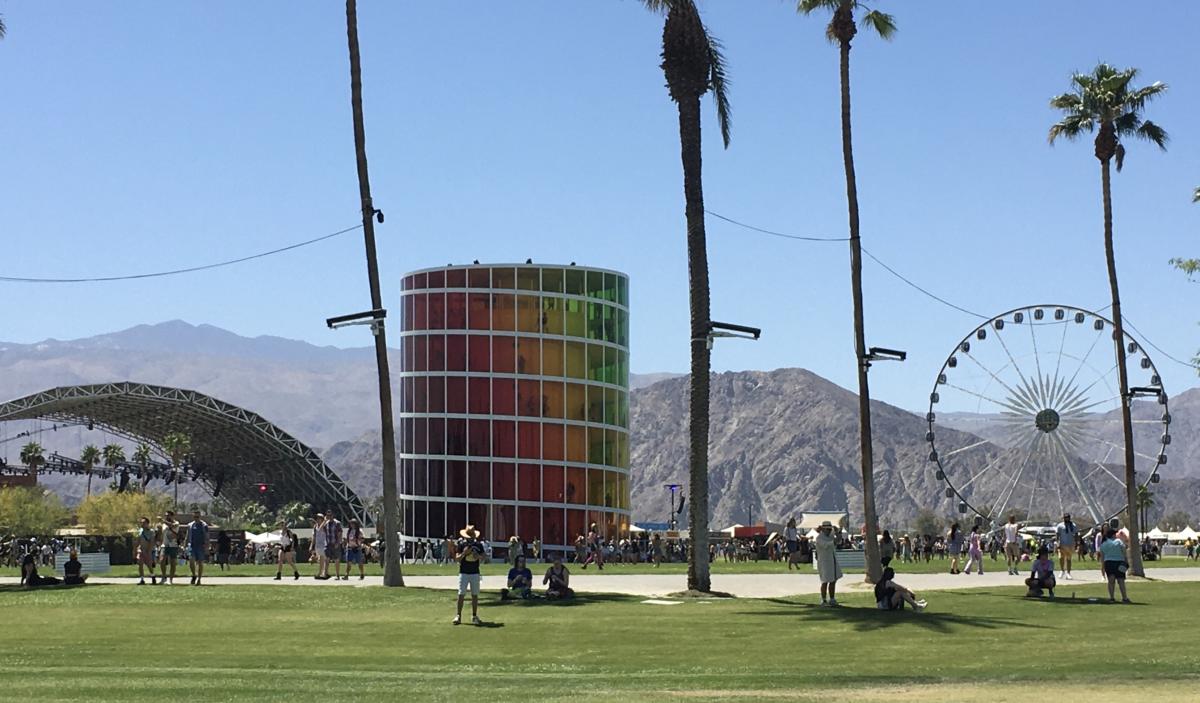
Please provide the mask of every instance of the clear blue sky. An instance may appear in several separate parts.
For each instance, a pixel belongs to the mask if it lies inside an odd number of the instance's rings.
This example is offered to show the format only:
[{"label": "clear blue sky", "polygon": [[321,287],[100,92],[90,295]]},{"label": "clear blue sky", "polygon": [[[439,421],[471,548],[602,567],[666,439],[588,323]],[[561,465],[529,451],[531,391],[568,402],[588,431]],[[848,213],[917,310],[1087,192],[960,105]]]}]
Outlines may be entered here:
[{"label": "clear blue sky", "polygon": [[[341,229],[358,221],[343,10],[340,3],[122,3],[83,8],[58,3],[0,0],[10,35],[0,45],[0,275],[106,275],[171,268],[248,254]],[[1200,7],[1183,3],[1134,13],[1123,3],[1013,5],[946,2],[878,3],[896,14],[900,32],[893,43],[862,35],[852,56],[856,150],[865,245],[893,267],[964,307],[992,314],[1035,301],[1106,306],[1098,168],[1087,143],[1046,146],[1050,96],[1068,89],[1069,73],[1103,60],[1142,68],[1145,81],[1165,80],[1172,90],[1148,112],[1173,136],[1168,154],[1135,143],[1114,188],[1118,253],[1127,317],[1160,346],[1184,359],[1200,346],[1200,288],[1166,266],[1171,256],[1199,253],[1200,207],[1188,202],[1200,175],[1200,85],[1193,51]],[[451,262],[508,261],[577,262],[623,270],[632,278],[634,372],[686,371],[688,342],[683,206],[676,117],[658,66],[661,21],[633,2],[363,2],[360,8],[369,157],[375,198],[388,220],[378,231],[385,297],[394,307],[403,271]],[[711,31],[724,42],[733,80],[734,144],[723,151],[706,103],[705,187],[709,209],[759,226],[800,234],[843,236],[846,230],[838,119],[836,52],[823,38],[823,19],[797,17],[788,2],[706,1],[701,6]],[[272,334],[352,347],[369,343],[360,331],[328,332],[322,318],[368,307],[361,236],[349,235],[296,252],[215,272],[142,282],[56,286],[0,284],[0,339],[19,342],[84,336],[172,318],[211,323],[245,334]],[[807,367],[845,386],[854,385],[847,246],[784,242],[709,219],[714,318],[764,327],[761,342],[722,342],[714,352],[716,369]],[[976,321],[932,302],[868,262],[865,269],[868,343],[909,350],[909,363],[878,367],[872,377],[877,398],[919,409],[943,358]],[[1196,384],[1193,372],[1159,358],[1170,392]]]}]

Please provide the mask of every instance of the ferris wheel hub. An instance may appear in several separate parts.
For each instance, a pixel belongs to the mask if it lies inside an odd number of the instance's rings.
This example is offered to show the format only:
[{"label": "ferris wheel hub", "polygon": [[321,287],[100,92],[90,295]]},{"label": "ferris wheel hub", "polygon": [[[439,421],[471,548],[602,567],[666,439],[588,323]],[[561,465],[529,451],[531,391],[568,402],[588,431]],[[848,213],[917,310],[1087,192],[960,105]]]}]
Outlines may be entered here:
[{"label": "ferris wheel hub", "polygon": [[1035,420],[1035,424],[1038,430],[1047,434],[1057,429],[1060,423],[1060,417],[1057,411],[1047,408],[1037,413]]}]

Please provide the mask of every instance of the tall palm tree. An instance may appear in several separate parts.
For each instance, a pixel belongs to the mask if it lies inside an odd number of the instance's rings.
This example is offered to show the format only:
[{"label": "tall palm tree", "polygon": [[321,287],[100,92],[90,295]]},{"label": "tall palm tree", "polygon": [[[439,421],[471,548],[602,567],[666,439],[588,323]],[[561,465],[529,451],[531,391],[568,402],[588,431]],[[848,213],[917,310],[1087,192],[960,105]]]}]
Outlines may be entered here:
[{"label": "tall palm tree", "polygon": [[186,434],[179,432],[171,432],[164,436],[162,446],[170,458],[173,469],[174,499],[174,509],[178,511],[179,472],[183,460],[191,451],[191,438]]},{"label": "tall palm tree", "polygon": [[87,475],[87,495],[90,498],[92,481],[92,470],[101,460],[101,452],[96,446],[89,444],[84,447],[81,452],[80,460],[84,465],[85,471]]},{"label": "tall palm tree", "polygon": [[[383,320],[377,320],[373,327],[377,367],[382,449],[382,489],[384,501],[383,522],[385,536],[384,543],[384,586],[404,587],[400,561],[400,545],[398,534],[402,526],[398,511],[397,468],[396,464],[395,437],[388,351]],[[356,0],[346,0],[348,46],[350,67],[352,112],[356,157],[356,162],[367,264],[368,280],[373,310],[381,309],[383,305],[378,269],[374,231],[374,220],[378,214],[379,223],[383,222],[382,213],[374,208],[371,194],[365,140],[365,127],[362,93],[361,64],[357,26]]]},{"label": "tall palm tree", "polygon": [[1138,511],[1139,521],[1139,529],[1145,532],[1147,523],[1147,514],[1150,508],[1156,504],[1154,496],[1144,484],[1137,487],[1136,500],[1136,506]]},{"label": "tall palm tree", "polygon": [[140,470],[139,477],[141,481],[140,489],[144,490],[148,479],[148,469],[152,456],[152,450],[149,444],[145,442],[140,442],[136,447],[133,453],[132,458],[135,464],[137,464]]},{"label": "tall palm tree", "polygon": [[720,43],[710,35],[693,0],[642,0],[648,9],[665,14],[661,68],[664,72],[670,98],[677,104],[684,186],[689,282],[691,374],[690,379],[689,434],[689,489],[690,493],[688,590],[711,591],[708,550],[709,493],[708,476],[710,355],[710,300],[702,180],[700,98],[711,90],[715,99],[718,125],[726,149],[730,138],[730,106],[727,89],[729,84]]},{"label": "tall palm tree", "polygon": [[[1129,393],[1123,323],[1113,240],[1110,164],[1115,160],[1116,170],[1121,172],[1125,155],[1124,138],[1144,139],[1165,150],[1168,136],[1160,126],[1141,117],[1146,104],[1165,92],[1168,87],[1160,81],[1139,89],[1131,85],[1138,74],[1137,68],[1119,69],[1101,62],[1089,73],[1075,73],[1071,79],[1073,91],[1051,98],[1051,108],[1063,111],[1064,117],[1050,128],[1048,138],[1051,145],[1060,137],[1072,140],[1095,131],[1094,154],[1100,162],[1104,225],[1104,245],[1110,286],[1114,331],[1113,335],[1120,394],[1123,399],[1121,406],[1124,444],[1125,477],[1128,513],[1132,515],[1136,500],[1136,481],[1131,410],[1132,399]],[[1144,576],[1137,525],[1130,524],[1131,573]]]},{"label": "tall palm tree", "polygon": [[[874,583],[880,578],[882,569],[876,535],[879,527],[875,502],[872,435],[868,370],[870,365],[865,339],[862,281],[862,264],[859,211],[851,132],[851,101],[849,63],[851,44],[860,27],[874,32],[884,39],[889,39],[897,32],[893,16],[869,8],[856,0],[799,0],[798,11],[806,15],[819,11],[832,11],[832,17],[826,28],[826,38],[840,47],[841,119],[842,147],[847,196],[854,327],[859,390],[860,450],[864,519],[866,534],[864,542],[867,581]],[[864,11],[856,24],[855,11]]]},{"label": "tall palm tree", "polygon": [[39,466],[45,464],[44,453],[44,448],[37,442],[29,442],[23,446],[20,452],[20,462],[35,472]]},{"label": "tall palm tree", "polygon": [[104,446],[101,452],[102,454],[104,465],[109,468],[115,468],[125,461],[125,452],[121,445],[111,443]]},{"label": "tall palm tree", "polygon": [[0,39],[4,38],[6,34],[6,26],[2,16],[0,16]]}]

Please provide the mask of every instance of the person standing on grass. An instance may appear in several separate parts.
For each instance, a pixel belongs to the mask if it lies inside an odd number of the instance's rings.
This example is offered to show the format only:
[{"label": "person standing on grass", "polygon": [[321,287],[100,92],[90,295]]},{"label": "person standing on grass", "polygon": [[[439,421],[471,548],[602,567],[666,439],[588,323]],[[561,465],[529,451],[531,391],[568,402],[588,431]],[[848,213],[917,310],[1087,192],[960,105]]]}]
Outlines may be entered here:
[{"label": "person standing on grass", "polygon": [[896,549],[896,545],[889,531],[885,529],[882,533],[879,544],[879,548],[881,559],[881,565],[886,568],[895,556]]},{"label": "person standing on grass", "polygon": [[788,557],[789,569],[790,571],[792,560],[790,555],[798,551],[799,545],[799,536],[795,517],[791,517],[787,522],[784,533],[784,538],[786,550]]},{"label": "person standing on grass", "polygon": [[1056,537],[1058,549],[1060,572],[1060,579],[1072,580],[1072,560],[1074,555],[1075,545],[1078,535],[1078,527],[1072,522],[1070,514],[1063,514],[1063,521],[1056,526]]},{"label": "person standing on grass", "polygon": [[959,523],[953,523],[948,533],[946,543],[946,548],[949,552],[951,561],[950,568],[950,574],[959,574],[959,560],[963,546],[963,540]]},{"label": "person standing on grass", "polygon": [[[352,518],[347,529],[345,542],[346,548],[346,573],[343,579],[348,581],[352,564],[357,564],[360,574],[360,581],[365,578],[364,556],[363,549],[364,542],[363,533],[358,519]],[[427,551],[432,550],[432,542],[427,547]]]},{"label": "person standing on grass", "polygon": [[821,606],[837,606],[836,593],[836,581],[843,577],[843,573],[836,556],[837,541],[833,534],[833,524],[829,521],[824,521],[814,542],[821,592]]},{"label": "person standing on grass", "polygon": [[202,519],[200,511],[193,511],[193,520],[187,527],[187,548],[189,556],[189,567],[191,574],[191,584],[197,586],[201,585],[204,567],[208,555],[207,550],[210,530],[208,524]]},{"label": "person standing on grass", "polygon": [[230,535],[226,531],[222,530],[217,533],[216,562],[221,571],[231,570],[230,557],[232,550],[232,544]]},{"label": "person standing on grass", "polygon": [[[324,525],[325,539],[325,549],[327,560],[325,577],[329,579],[328,570],[329,561],[333,563],[335,572],[333,578],[338,581],[341,577],[341,568],[344,552],[344,533],[342,524],[336,518],[336,514],[331,507],[326,514],[326,520]],[[350,567],[347,563],[347,579]]]},{"label": "person standing on grass", "polygon": [[478,600],[480,585],[480,564],[486,558],[483,546],[479,540],[481,534],[473,525],[469,524],[459,532],[460,538],[456,544],[459,564],[459,581],[456,614],[451,624],[458,626],[461,622],[462,609],[467,591],[471,591],[472,625],[482,625],[478,615]]},{"label": "person standing on grass", "polygon": [[965,566],[964,571],[969,574],[973,564],[978,564],[978,574],[983,576],[983,556],[981,544],[980,526],[977,524],[972,526],[972,530],[968,538],[968,559]]},{"label": "person standing on grass", "polygon": [[1118,538],[1116,530],[1108,528],[1105,533],[1105,538],[1100,547],[1100,552],[1103,562],[1103,570],[1106,577],[1110,602],[1115,602],[1114,587],[1119,585],[1123,603],[1133,602],[1128,598],[1125,580],[1128,567],[1127,556],[1127,546],[1125,542]]},{"label": "person standing on grass", "polygon": [[150,527],[150,521],[148,517],[142,517],[135,535],[136,549],[136,559],[138,567],[139,579],[138,585],[145,585],[144,575],[147,570],[150,574],[152,586],[156,583],[154,572],[154,551],[157,540],[155,530]]},{"label": "person standing on grass", "polygon": [[313,528],[313,533],[312,550],[315,554],[317,558],[317,574],[313,577],[318,580],[324,580],[329,578],[327,573],[328,569],[328,560],[326,554],[326,533],[324,528],[326,519],[325,513],[317,513]]},{"label": "person standing on grass", "polygon": [[540,536],[536,536],[530,546],[531,550],[531,555],[534,563],[538,563],[541,559],[542,547],[542,541],[540,540]]},{"label": "person standing on grass", "polygon": [[602,551],[601,536],[597,528],[596,523],[591,523],[586,540],[588,555],[581,568],[586,569],[587,565],[595,561],[599,570],[603,570],[604,558]]},{"label": "person standing on grass", "polygon": [[1004,526],[1004,538],[1005,542],[1004,546],[1007,566],[1009,575],[1017,575],[1019,572],[1019,566],[1021,558],[1021,544],[1020,529],[1021,525],[1017,523],[1015,515],[1010,515],[1007,522]]},{"label": "person standing on grass", "polygon": [[167,584],[169,566],[170,583],[173,584],[177,569],[177,563],[179,555],[179,524],[176,519],[174,511],[166,511],[163,521],[160,527],[162,550],[162,555],[160,559],[160,584]]},{"label": "person standing on grass", "polygon": [[298,542],[295,534],[288,527],[286,522],[280,522],[279,527],[280,536],[279,549],[277,557],[277,573],[273,580],[281,580],[282,569],[285,563],[290,565],[294,575],[294,580],[298,580],[300,577],[295,561],[295,553]]}]

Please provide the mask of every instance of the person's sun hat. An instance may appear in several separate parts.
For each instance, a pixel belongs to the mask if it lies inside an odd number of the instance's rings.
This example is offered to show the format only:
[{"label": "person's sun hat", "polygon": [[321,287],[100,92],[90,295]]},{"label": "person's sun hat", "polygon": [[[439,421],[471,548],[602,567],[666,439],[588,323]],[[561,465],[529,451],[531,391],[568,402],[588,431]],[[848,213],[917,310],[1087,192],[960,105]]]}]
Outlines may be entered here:
[{"label": "person's sun hat", "polygon": [[466,527],[459,531],[460,537],[471,539],[479,539],[480,533],[473,524],[468,524]]},{"label": "person's sun hat", "polygon": [[827,527],[832,528],[833,528],[833,524],[828,520],[826,520],[822,522],[820,526],[822,529]]}]

